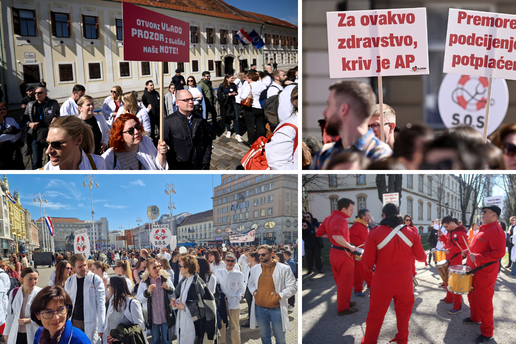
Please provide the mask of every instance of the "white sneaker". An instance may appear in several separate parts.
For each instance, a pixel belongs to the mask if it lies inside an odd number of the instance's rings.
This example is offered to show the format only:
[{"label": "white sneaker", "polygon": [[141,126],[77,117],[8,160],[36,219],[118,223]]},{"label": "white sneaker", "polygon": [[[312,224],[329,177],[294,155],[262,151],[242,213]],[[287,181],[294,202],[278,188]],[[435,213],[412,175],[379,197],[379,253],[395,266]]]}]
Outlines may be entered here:
[{"label": "white sneaker", "polygon": [[293,312],[294,311],[294,307],[290,305],[288,307],[288,312]]},{"label": "white sneaker", "polygon": [[231,138],[231,132],[230,131],[226,131],[226,136],[228,139]]},{"label": "white sneaker", "polygon": [[242,141],[243,143],[243,140],[241,136],[237,134],[236,133],[235,138],[236,140],[241,143]]}]

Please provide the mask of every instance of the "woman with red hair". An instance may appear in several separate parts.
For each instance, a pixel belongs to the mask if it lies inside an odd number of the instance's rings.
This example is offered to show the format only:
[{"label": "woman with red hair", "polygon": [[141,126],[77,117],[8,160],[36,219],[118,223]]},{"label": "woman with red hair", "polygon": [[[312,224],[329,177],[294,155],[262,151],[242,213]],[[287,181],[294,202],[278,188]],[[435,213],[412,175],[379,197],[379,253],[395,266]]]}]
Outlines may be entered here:
[{"label": "woman with red hair", "polygon": [[135,114],[127,113],[119,116],[113,124],[110,131],[109,142],[110,148],[102,156],[105,160],[107,170],[161,170],[168,169],[166,158],[167,145],[163,142],[159,142],[157,150],[149,137],[142,135],[142,126]]}]

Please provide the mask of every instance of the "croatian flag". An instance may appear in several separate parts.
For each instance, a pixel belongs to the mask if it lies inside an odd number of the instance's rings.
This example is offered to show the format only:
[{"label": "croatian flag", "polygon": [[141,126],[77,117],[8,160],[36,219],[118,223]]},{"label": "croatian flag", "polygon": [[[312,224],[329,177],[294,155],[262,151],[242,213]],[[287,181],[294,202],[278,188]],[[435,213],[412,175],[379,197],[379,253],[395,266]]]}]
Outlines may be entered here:
[{"label": "croatian flag", "polygon": [[250,36],[253,45],[258,49],[260,49],[265,45],[264,42],[258,33],[254,30],[249,33],[249,38]]},{"label": "croatian flag", "polygon": [[236,32],[237,38],[244,46],[252,43],[252,40],[246,32],[245,32],[243,29],[243,28]]},{"label": "croatian flag", "polygon": [[7,197],[11,203],[16,204],[16,200],[12,197],[10,193],[7,193]]},{"label": "croatian flag", "polygon": [[47,216],[44,218],[47,226],[50,232],[51,236],[55,235],[54,234],[54,228],[51,220],[50,217]]}]

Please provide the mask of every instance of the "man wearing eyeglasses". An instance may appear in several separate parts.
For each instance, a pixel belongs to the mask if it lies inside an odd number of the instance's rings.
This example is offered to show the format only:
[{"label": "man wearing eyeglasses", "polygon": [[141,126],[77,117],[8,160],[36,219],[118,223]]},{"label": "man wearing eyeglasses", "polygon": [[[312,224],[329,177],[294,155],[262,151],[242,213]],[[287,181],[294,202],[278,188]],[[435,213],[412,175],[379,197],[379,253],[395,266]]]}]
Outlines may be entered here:
[{"label": "man wearing eyeglasses", "polygon": [[[393,149],[395,140],[394,137],[394,130],[396,126],[396,115],[394,109],[390,106],[384,103],[383,106],[384,124],[383,126],[385,141],[391,149]],[[379,104],[376,104],[374,113],[368,123],[368,127],[373,129],[376,138],[381,139],[381,128],[380,119]]]},{"label": "man wearing eyeglasses", "polygon": [[70,258],[70,263],[74,268],[75,274],[68,278],[65,283],[65,290],[72,300],[73,305],[73,311],[71,319],[73,326],[82,330],[90,340],[92,344],[101,344],[106,319],[105,290],[104,283],[100,277],[91,272],[87,271],[86,258],[81,254],[75,254]]},{"label": "man wearing eyeglasses", "polygon": [[[245,292],[244,276],[242,272],[235,269],[236,261],[236,256],[231,252],[226,255],[226,267],[215,271],[216,280],[220,286],[222,292],[225,296],[225,306],[227,310],[227,319],[222,319],[223,322],[221,331],[220,343],[226,343],[226,329],[228,318],[231,331],[231,344],[241,344],[239,319],[240,313],[240,302]],[[220,308],[224,308],[223,304]]]},{"label": "man wearing eyeglasses", "polygon": [[480,324],[480,334],[475,343],[486,343],[492,339],[494,330],[493,309],[493,299],[499,267],[499,261],[505,254],[505,233],[498,222],[501,210],[497,205],[485,205],[482,210],[482,225],[478,233],[474,236],[470,246],[470,251],[463,250],[462,255],[467,258],[467,265],[472,269],[481,268],[473,274],[472,290],[468,295],[471,312],[471,316],[463,320],[464,324]]},{"label": "man wearing eyeglasses", "polygon": [[272,261],[272,247],[268,245],[262,245],[258,248],[258,252],[260,263],[251,268],[248,284],[248,288],[253,297],[253,301],[251,306],[250,323],[250,328],[254,330],[257,324],[259,326],[262,344],[271,343],[271,335],[270,330],[271,324],[276,343],[281,344],[286,344],[286,332],[291,330],[288,315],[288,299],[297,292],[297,286],[295,278],[290,266]]},{"label": "man wearing eyeglasses", "polygon": [[43,150],[44,148],[43,141],[46,140],[50,124],[58,117],[60,117],[60,106],[56,100],[48,98],[46,88],[42,87],[38,87],[36,90],[35,95],[36,100],[29,102],[25,110],[22,120],[30,129],[28,130],[27,137],[32,137],[32,142],[27,144],[32,146],[32,169],[38,169],[42,167]]},{"label": "man wearing eyeglasses", "polygon": [[212,139],[206,122],[200,117],[194,116],[193,112],[194,106],[194,100],[192,94],[187,90],[181,90],[176,92],[178,110],[164,119],[164,140],[170,148],[167,154],[167,161],[171,170],[209,170],[210,166],[212,149]]}]

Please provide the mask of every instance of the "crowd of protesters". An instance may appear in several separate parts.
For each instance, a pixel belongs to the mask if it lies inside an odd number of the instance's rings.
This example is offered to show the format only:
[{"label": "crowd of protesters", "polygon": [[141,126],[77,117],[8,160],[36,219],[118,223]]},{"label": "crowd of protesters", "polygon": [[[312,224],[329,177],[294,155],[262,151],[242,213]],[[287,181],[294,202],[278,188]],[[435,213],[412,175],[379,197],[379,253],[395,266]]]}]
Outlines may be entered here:
[{"label": "crowd of protesters", "polygon": [[[328,106],[323,113],[324,119],[319,120],[321,131],[321,138],[307,137],[303,139],[303,169],[351,170],[516,170],[516,123],[505,124],[501,126],[485,140],[482,134],[471,126],[460,126],[436,132],[424,124],[409,124],[404,128],[399,128],[396,123],[396,111],[390,106],[383,103],[383,123],[380,123],[380,110],[374,93],[371,87],[364,83],[352,81],[342,81],[329,86]],[[383,142],[380,135],[383,129],[384,135]]]},{"label": "crowd of protesters", "polygon": [[[70,97],[60,105],[56,100],[49,98],[47,88],[41,84],[36,88],[25,84],[22,102],[23,115],[18,121],[8,116],[7,105],[0,102],[0,169],[7,170],[24,169],[22,149],[25,145],[25,154],[31,158],[32,169],[56,170],[93,170],[97,169],[146,170],[210,170],[213,142],[218,135],[244,143],[250,147],[262,136],[267,138],[267,159],[271,169],[297,169],[297,67],[288,71],[273,71],[271,65],[267,65],[264,71],[257,71],[253,64],[248,72],[235,75],[225,75],[222,83],[214,90],[209,71],[202,72],[202,79],[198,81],[192,76],[184,78],[178,68],[163,99],[155,89],[153,80],[146,81],[141,100],[135,91],[124,92],[118,84],[112,87],[110,96],[106,97],[100,109],[95,109],[95,102],[83,85],[74,85]],[[163,128],[160,128],[160,106],[164,113]],[[248,141],[244,142],[242,136],[247,132]],[[48,156],[48,163],[44,164],[44,155]],[[161,130],[163,134],[163,141],[159,140]]]},{"label": "crowd of protesters", "polygon": [[[273,334],[277,343],[286,343],[286,331],[291,330],[288,315],[294,308],[294,296],[297,291],[297,245],[275,245],[262,245],[192,248],[177,248],[171,252],[168,248],[125,251],[118,250],[96,251],[89,257],[69,252],[55,255],[56,265],[46,288],[37,287],[39,273],[34,267],[18,265],[15,257],[8,262],[0,260],[0,325],[4,324],[2,339],[9,343],[31,343],[38,338],[40,343],[60,343],[59,338],[65,338],[73,343],[111,343],[115,342],[148,343],[148,334],[153,344],[170,343],[177,338],[177,343],[226,343],[226,332],[234,344],[240,343],[240,327],[259,327],[262,343],[270,343]],[[245,324],[240,324],[240,301],[245,301],[248,305]],[[111,267],[115,274],[107,274]],[[20,282],[13,286],[13,281]]]}]

